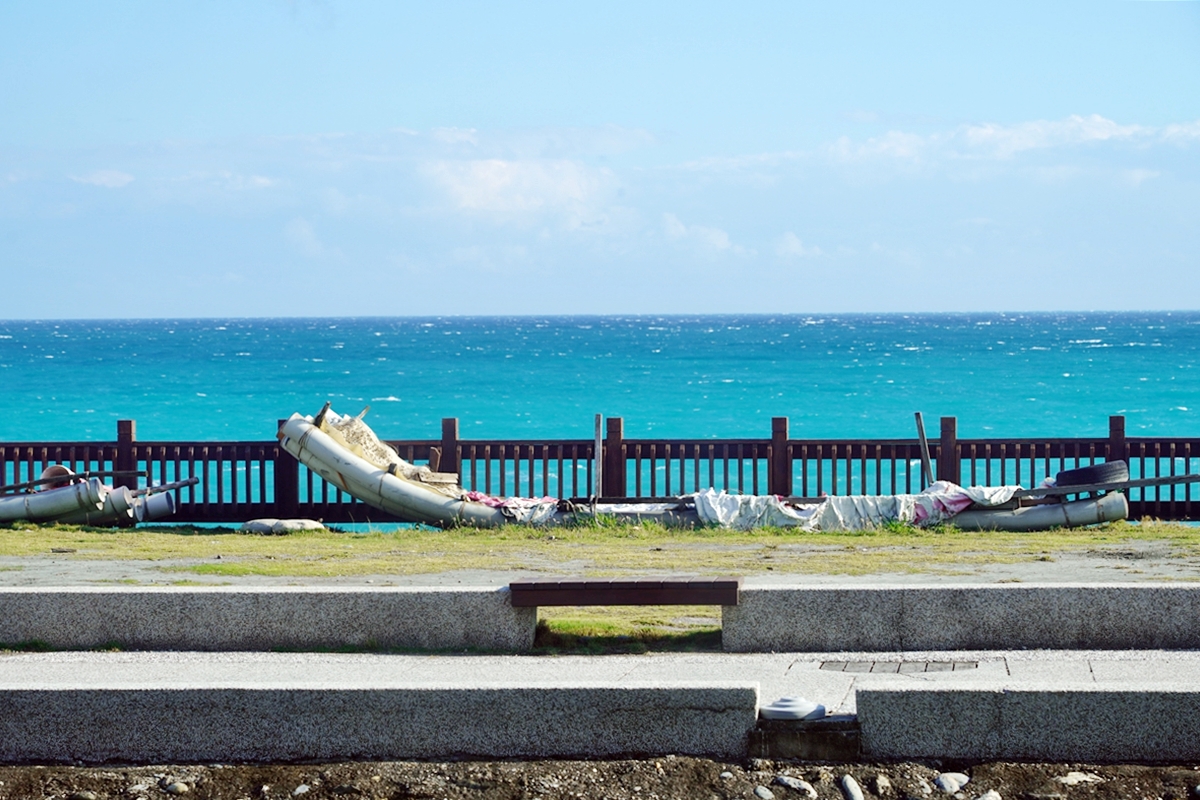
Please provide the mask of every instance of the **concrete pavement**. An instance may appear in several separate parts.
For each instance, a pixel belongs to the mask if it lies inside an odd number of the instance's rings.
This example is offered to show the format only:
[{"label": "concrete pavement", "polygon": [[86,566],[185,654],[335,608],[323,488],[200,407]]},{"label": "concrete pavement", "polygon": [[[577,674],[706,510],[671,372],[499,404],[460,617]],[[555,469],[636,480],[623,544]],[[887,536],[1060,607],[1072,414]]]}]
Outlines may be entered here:
[{"label": "concrete pavement", "polygon": [[292,760],[297,758],[516,757],[677,753],[742,755],[759,706],[785,695],[803,695],[835,712],[859,714],[864,758],[1029,758],[1041,760],[1195,760],[1200,749],[1200,652],[1075,650],[732,654],[721,653],[602,656],[491,656],[153,652],[61,652],[0,655],[0,761]]}]

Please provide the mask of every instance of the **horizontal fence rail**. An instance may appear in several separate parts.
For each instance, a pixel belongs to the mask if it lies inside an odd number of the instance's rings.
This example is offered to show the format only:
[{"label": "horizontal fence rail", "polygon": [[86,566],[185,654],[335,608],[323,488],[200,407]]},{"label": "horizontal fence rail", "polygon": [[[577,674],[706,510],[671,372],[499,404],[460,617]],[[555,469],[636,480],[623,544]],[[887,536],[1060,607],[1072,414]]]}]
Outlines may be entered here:
[{"label": "horizontal fence rail", "polygon": [[[608,418],[598,460],[595,440],[461,440],[456,419],[443,420],[441,440],[389,440],[404,460],[458,475],[464,489],[490,495],[577,498],[599,494],[606,498],[666,498],[713,488],[733,493],[810,497],[855,494],[879,495],[917,493],[926,487],[918,440],[790,439],[787,418],[774,418],[769,439],[625,439],[622,418]],[[391,522],[396,520],[337,489],[282,450],[277,442],[138,442],[134,420],[118,421],[117,442],[0,443],[0,485],[15,485],[37,480],[48,465],[64,464],[77,473],[111,473],[110,482],[135,488],[197,478],[197,483],[174,490],[178,513],[164,523],[237,523],[263,517],[319,519],[327,523]],[[939,436],[928,443],[936,479],[967,485],[1019,484],[1031,488],[1065,470],[1113,460],[1127,460],[1133,480],[1200,473],[1200,438],[1125,437],[1125,417],[1110,417],[1109,437],[1060,438],[958,439],[956,418],[943,417]],[[1128,489],[1131,518],[1200,519],[1200,486],[1184,485]]]}]

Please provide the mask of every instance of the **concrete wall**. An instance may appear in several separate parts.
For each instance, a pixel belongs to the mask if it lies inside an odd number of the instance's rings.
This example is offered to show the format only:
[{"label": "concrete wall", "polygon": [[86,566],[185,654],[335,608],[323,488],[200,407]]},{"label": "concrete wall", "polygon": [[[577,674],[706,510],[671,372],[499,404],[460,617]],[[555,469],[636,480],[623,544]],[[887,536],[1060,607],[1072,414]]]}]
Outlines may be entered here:
[{"label": "concrete wall", "polygon": [[121,762],[154,763],[482,757],[505,758],[687,754],[732,758],[744,755],[749,733],[756,723],[758,693],[755,685],[714,684],[705,686],[605,687],[596,686],[356,689],[266,688],[29,689],[0,687],[0,762]]},{"label": "concrete wall", "polygon": [[130,649],[215,651],[327,648],[370,645],[399,648],[525,651],[532,647],[537,609],[511,607],[508,589],[267,587],[123,587],[119,589],[81,587],[47,588],[0,588],[0,643],[13,644],[37,640],[62,649],[97,647],[111,643]]},{"label": "concrete wall", "polygon": [[1161,762],[1190,763],[1200,759],[1200,689],[1158,685],[1101,687],[1094,684],[1073,686],[987,688],[951,686],[859,689],[856,696],[863,756],[868,759],[957,759],[1107,762]]},{"label": "concrete wall", "polygon": [[1184,649],[1200,647],[1200,586],[1194,585],[1024,585],[891,587],[884,588],[742,587],[738,606],[723,606],[723,641],[725,650],[736,652],[789,651],[801,652],[1026,649]]}]

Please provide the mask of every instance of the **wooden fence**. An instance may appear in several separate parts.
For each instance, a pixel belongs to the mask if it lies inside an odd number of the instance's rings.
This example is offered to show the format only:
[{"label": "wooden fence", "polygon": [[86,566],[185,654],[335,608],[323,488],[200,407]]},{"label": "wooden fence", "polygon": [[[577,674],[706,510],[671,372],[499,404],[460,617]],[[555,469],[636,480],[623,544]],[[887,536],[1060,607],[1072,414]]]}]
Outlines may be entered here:
[{"label": "wooden fence", "polygon": [[[924,488],[918,440],[791,439],[786,418],[774,418],[769,439],[626,439],[622,418],[608,418],[601,448],[602,496],[639,498],[675,496],[711,487],[737,493],[814,497],[824,494],[889,494],[917,492]],[[199,484],[175,490],[178,511],[170,522],[233,523],[260,517],[305,517],[336,523],[395,521],[333,487],[282,450],[276,442],[144,442],[137,440],[134,420],[118,421],[116,442],[0,443],[0,485],[36,479],[45,467],[59,462],[76,471],[140,472],[141,478],[121,477],[117,482],[133,487],[199,477]],[[929,442],[936,478],[967,485],[1021,484],[1030,487],[1062,470],[1110,460],[1127,459],[1133,479],[1200,473],[1200,438],[1126,437],[1124,416],[1113,416],[1107,438],[958,439],[956,417],[942,417],[940,435]],[[596,443],[589,440],[460,440],[457,419],[443,419],[441,440],[388,441],[405,459],[444,472],[458,472],[464,488],[502,496],[584,497],[593,493]],[[1178,520],[1200,519],[1200,487],[1193,485],[1129,490],[1131,516]]]}]

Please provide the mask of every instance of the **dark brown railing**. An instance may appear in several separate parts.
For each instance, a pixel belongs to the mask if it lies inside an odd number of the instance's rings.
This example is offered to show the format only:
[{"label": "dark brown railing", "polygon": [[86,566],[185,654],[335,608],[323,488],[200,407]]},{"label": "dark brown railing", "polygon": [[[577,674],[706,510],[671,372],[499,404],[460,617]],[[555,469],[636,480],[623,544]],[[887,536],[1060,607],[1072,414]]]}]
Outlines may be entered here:
[{"label": "dark brown railing", "polygon": [[[791,439],[786,418],[774,418],[769,439],[625,439],[622,418],[608,418],[601,445],[601,494],[606,497],[669,497],[713,487],[735,493],[814,497],[824,494],[892,494],[917,492],[925,487],[918,440]],[[0,443],[0,484],[9,485],[37,479],[44,467],[61,462],[77,472],[137,472],[141,477],[120,476],[118,482],[137,487],[198,477],[198,484],[176,490],[176,522],[233,523],[260,517],[306,517],[335,523],[395,521],[325,482],[272,442],[140,442],[134,421],[118,421],[116,442]],[[1029,488],[1060,471],[1110,460],[1127,459],[1133,479],[1200,473],[1200,438],[1125,437],[1125,417],[1113,416],[1107,437],[1064,438],[958,439],[956,418],[943,417],[939,436],[928,443],[937,478],[967,485],[1021,484]],[[503,496],[585,497],[593,493],[596,464],[593,440],[460,440],[457,419],[445,419],[440,440],[389,441],[405,460],[458,474],[465,489]],[[1200,487],[1191,484],[1128,490],[1132,516],[1182,520],[1200,519]]]}]

